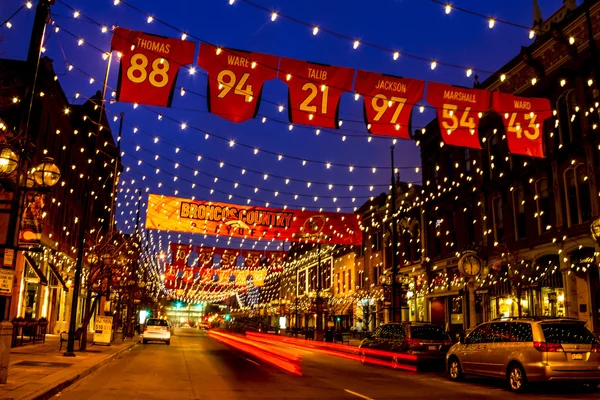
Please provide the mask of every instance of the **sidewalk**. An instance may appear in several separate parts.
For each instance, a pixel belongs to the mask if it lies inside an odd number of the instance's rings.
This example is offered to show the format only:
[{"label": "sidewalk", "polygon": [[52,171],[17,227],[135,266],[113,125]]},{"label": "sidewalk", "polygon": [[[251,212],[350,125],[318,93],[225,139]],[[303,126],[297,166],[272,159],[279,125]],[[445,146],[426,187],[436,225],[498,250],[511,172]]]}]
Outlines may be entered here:
[{"label": "sidewalk", "polygon": [[29,344],[11,349],[7,384],[0,386],[0,400],[35,399],[45,399],[59,392],[73,383],[91,373],[110,360],[119,356],[133,347],[139,341],[137,337],[123,341],[119,338],[109,346],[101,345],[91,345],[93,334],[88,334],[88,343],[86,352],[75,351],[77,357],[65,357],[66,343],[63,343],[63,348],[59,351],[60,342],[58,335],[46,335],[46,342],[38,344]]}]

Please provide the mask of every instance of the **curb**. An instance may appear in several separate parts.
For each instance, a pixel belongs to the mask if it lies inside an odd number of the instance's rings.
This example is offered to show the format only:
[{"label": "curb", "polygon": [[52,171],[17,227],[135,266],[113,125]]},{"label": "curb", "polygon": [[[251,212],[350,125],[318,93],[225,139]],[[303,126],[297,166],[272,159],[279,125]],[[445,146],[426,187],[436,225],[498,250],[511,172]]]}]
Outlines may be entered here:
[{"label": "curb", "polygon": [[77,373],[73,376],[55,384],[48,388],[29,395],[22,398],[24,400],[46,400],[67,388],[83,378],[89,375],[117,357],[130,350],[137,345],[140,341],[135,341],[114,353],[82,371]]}]

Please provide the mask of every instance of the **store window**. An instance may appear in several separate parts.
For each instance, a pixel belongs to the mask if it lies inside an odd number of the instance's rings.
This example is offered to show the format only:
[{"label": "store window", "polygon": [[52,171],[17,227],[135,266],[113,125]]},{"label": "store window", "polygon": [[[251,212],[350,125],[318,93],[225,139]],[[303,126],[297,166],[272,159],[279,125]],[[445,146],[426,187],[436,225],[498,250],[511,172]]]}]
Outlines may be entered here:
[{"label": "store window", "polygon": [[362,269],[358,271],[358,285],[361,289],[362,288],[365,286],[365,282],[364,269],[363,271]]},{"label": "store window", "polygon": [[382,232],[380,231],[376,231],[372,236],[372,247],[373,251],[380,251],[382,248]]}]

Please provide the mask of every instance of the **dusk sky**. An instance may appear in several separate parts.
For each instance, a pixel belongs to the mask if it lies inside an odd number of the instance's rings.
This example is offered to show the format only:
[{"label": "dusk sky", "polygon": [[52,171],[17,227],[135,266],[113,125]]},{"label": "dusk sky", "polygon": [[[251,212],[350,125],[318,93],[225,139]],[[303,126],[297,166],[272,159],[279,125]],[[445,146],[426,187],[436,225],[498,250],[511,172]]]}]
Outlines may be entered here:
[{"label": "dusk sky", "polygon": [[[123,4],[113,6],[113,0],[63,0],[52,6],[53,21],[63,29],[57,34],[49,29],[45,55],[52,58],[61,84],[71,101],[79,103],[101,89],[106,63],[99,52],[86,44],[92,44],[107,52],[110,48],[111,33],[101,33],[100,27],[83,17],[89,17],[102,25],[122,27],[177,38],[184,32],[216,45],[377,72],[471,87],[474,79],[464,73],[469,66],[481,81],[511,59],[520,51],[520,46],[531,44],[528,30],[499,23],[490,30],[487,20],[455,10],[446,15],[443,5],[430,0],[376,0],[369,2],[351,0],[255,1],[264,7],[352,38],[348,40],[321,32],[314,36],[311,28],[281,17],[272,22],[269,13],[241,1],[215,0],[128,1],[148,14],[144,15]],[[191,76],[185,68],[180,69],[177,86],[187,89],[184,97],[177,88],[171,109],[141,106],[135,109],[128,103],[111,103],[107,110],[110,120],[121,112],[125,113],[123,144],[125,172],[123,176],[117,214],[118,227],[131,233],[136,202],[131,189],[144,188],[144,203],[148,192],[184,197],[243,204],[250,198],[252,205],[297,208],[322,208],[327,211],[351,212],[369,198],[387,190],[390,179],[390,139],[375,137],[369,142],[363,116],[363,100],[355,101],[352,91],[343,95],[339,110],[342,127],[333,133],[296,125],[290,132],[287,111],[279,113],[276,103],[287,107],[287,87],[283,81],[274,80],[266,82],[258,114],[268,118],[264,124],[261,116],[247,122],[235,124],[208,113],[205,96],[207,80],[205,72],[196,66],[197,73]],[[491,1],[457,0],[450,4],[526,26],[532,26],[533,1],[513,0]],[[0,57],[25,59],[34,11],[25,9],[12,21],[13,29],[1,28]],[[419,183],[420,152],[414,141],[398,141],[395,160],[403,181]],[[414,108],[412,131],[426,125],[434,116],[434,110],[427,109],[422,113]],[[21,5],[21,0],[5,0],[0,3],[0,19],[4,20]],[[547,18],[563,4],[561,0],[540,0],[543,16]],[[353,50],[354,39],[399,51],[401,55],[395,62],[392,53],[363,45]],[[189,235],[154,233],[155,240],[161,235],[164,250],[169,241],[189,240]],[[192,243],[226,245],[226,241],[195,235]],[[108,86],[117,87],[118,60],[114,57]],[[230,148],[228,141],[211,138],[205,141],[204,130],[239,143]],[[409,58],[404,52],[439,62],[432,72],[430,62]],[[241,143],[280,154],[282,158],[242,147]],[[178,28],[172,29],[155,20],[147,24],[149,14]],[[86,41],[81,47],[67,31]],[[66,4],[82,13],[77,20]],[[232,239],[230,246],[240,247],[240,239]],[[452,68],[442,63],[456,64],[465,68]],[[289,184],[274,175],[290,178]],[[67,62],[76,67],[68,73]],[[114,136],[119,124],[112,122]],[[165,117],[159,122],[156,113],[162,113]],[[225,162],[223,167],[208,158]],[[254,242],[245,241],[244,247],[250,247]],[[82,93],[80,99],[73,98],[76,92]],[[206,157],[198,163],[198,154]],[[325,162],[335,164],[329,170]],[[357,167],[351,173],[348,164]],[[181,130],[182,121],[189,127]],[[241,167],[249,170],[242,176]],[[96,79],[91,85],[89,75]]]}]

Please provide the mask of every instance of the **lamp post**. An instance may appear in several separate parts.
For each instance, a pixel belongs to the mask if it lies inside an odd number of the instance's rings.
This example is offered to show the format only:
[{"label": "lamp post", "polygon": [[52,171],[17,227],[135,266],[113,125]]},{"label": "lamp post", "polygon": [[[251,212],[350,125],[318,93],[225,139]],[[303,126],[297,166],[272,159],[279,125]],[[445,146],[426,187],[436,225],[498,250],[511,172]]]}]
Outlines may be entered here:
[{"label": "lamp post", "polygon": [[390,148],[391,152],[391,203],[390,207],[392,228],[392,266],[391,273],[392,271],[391,284],[392,290],[391,297],[392,295],[391,304],[391,321],[395,322],[397,318],[397,310],[402,306],[397,303],[397,276],[398,272],[397,267],[397,242],[398,240],[397,235],[396,212],[396,185],[394,161],[394,148],[393,144]]}]

